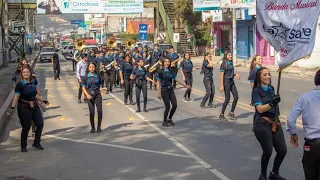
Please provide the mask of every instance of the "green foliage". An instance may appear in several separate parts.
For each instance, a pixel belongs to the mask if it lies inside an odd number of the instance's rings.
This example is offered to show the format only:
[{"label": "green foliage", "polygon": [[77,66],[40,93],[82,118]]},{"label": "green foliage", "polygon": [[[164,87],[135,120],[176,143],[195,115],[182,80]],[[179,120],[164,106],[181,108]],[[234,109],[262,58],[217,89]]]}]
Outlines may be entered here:
[{"label": "green foliage", "polygon": [[76,41],[76,34],[71,34],[70,37],[73,41]]},{"label": "green foliage", "polygon": [[[138,40],[138,34],[126,34],[122,33],[124,34],[118,34],[119,39],[120,38],[123,43],[125,43],[129,40],[134,40],[136,43]],[[152,41],[154,40],[153,38],[153,34],[148,34],[148,41]]]},{"label": "green foliage", "polygon": [[199,28],[195,31],[194,30],[194,35],[197,40],[197,45],[204,45],[209,46],[211,44],[212,36],[210,36],[211,29],[211,25],[206,25],[204,26],[203,26]]}]

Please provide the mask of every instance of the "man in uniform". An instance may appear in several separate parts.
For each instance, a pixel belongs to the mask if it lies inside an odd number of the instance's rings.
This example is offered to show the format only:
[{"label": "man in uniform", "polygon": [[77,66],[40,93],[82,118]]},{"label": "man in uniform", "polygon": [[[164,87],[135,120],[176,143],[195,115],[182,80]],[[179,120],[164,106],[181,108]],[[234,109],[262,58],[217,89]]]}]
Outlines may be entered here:
[{"label": "man in uniform", "polygon": [[302,114],[302,122],[305,135],[304,152],[302,161],[306,180],[319,180],[320,178],[320,125],[320,70],[318,70],[315,76],[314,81],[316,87],[311,91],[307,93],[300,95],[297,100],[291,112],[288,117],[287,124],[287,131],[291,134],[290,142],[293,147],[296,148],[298,147],[298,136],[296,130],[296,121],[298,117]]},{"label": "man in uniform", "polygon": [[54,55],[53,56],[52,61],[54,73],[54,80],[58,80],[56,79],[60,80],[60,67],[59,54],[58,56],[59,49],[54,50],[56,51]]}]

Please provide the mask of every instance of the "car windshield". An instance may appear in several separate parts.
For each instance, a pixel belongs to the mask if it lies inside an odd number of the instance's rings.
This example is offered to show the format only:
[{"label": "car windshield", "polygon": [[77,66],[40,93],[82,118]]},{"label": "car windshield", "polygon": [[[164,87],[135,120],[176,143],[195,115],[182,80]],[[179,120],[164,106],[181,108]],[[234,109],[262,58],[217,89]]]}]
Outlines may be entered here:
[{"label": "car windshield", "polygon": [[41,52],[54,52],[54,48],[43,48],[42,47]]}]

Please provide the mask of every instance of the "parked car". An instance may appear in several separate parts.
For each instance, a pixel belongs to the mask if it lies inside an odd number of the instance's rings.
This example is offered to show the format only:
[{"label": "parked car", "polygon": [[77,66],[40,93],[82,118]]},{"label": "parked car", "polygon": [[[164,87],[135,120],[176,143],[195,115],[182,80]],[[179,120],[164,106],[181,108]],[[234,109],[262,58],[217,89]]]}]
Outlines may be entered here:
[{"label": "parked car", "polygon": [[43,60],[50,60],[51,62],[51,58],[52,59],[55,52],[55,49],[52,47],[43,47],[40,52],[40,61],[41,63],[45,61]]}]

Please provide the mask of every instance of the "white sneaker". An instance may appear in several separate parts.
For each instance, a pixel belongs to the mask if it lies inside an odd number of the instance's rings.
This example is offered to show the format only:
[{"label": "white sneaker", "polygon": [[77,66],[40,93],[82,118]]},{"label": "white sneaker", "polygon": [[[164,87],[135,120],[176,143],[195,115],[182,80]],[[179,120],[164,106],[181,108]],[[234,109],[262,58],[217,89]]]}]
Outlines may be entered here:
[{"label": "white sneaker", "polygon": [[182,99],[184,102],[188,102],[188,101],[184,96]]}]

